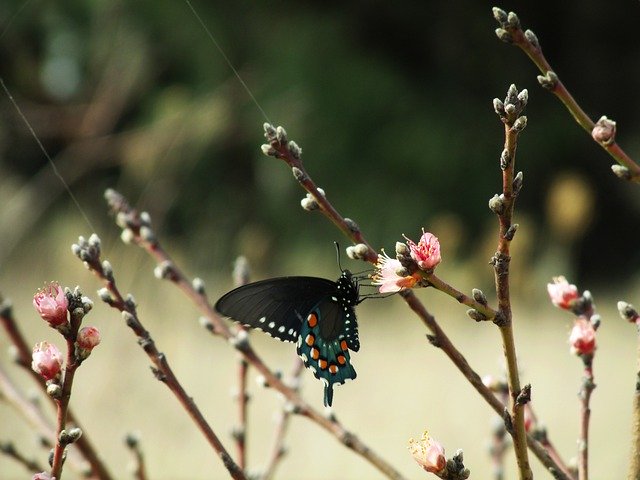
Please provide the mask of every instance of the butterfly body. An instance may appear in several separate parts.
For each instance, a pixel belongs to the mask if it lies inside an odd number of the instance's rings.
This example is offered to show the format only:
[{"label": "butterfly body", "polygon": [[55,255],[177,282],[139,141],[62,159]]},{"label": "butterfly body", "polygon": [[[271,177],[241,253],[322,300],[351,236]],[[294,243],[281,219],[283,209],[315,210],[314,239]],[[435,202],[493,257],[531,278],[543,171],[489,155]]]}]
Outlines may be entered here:
[{"label": "butterfly body", "polygon": [[307,367],[325,384],[324,403],[330,406],[332,402],[334,383],[342,384],[348,379],[356,379],[356,373],[350,362],[349,350],[358,351],[360,347],[357,322],[354,307],[360,302],[357,283],[349,271],[344,270],[336,282],[326,279],[314,277],[283,277],[259,281],[236,288],[219,299],[215,306],[217,311],[248,327],[258,329],[282,341],[296,342],[297,352]]}]

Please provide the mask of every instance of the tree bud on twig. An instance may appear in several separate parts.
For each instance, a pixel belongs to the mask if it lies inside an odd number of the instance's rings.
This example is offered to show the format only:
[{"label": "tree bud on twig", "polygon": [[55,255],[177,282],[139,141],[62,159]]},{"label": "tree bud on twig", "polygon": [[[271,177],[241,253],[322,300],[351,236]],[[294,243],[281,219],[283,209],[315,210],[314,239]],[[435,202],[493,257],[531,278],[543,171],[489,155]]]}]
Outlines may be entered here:
[{"label": "tree bud on twig", "polygon": [[538,39],[536,35],[532,30],[528,29],[524,32],[525,37],[533,47],[539,50],[540,49],[540,45]]},{"label": "tree bud on twig", "polygon": [[485,294],[479,289],[475,288],[473,289],[472,290],[472,296],[474,300],[483,305],[488,305],[488,302]]},{"label": "tree bud on twig", "polygon": [[497,21],[501,24],[506,24],[508,18],[507,13],[503,10],[497,7],[493,7],[492,10],[493,15],[496,20]]},{"label": "tree bud on twig", "polygon": [[516,175],[513,181],[512,185],[513,191],[513,195],[516,196],[518,195],[522,187],[523,183],[523,172],[519,171]]},{"label": "tree bud on twig", "polygon": [[477,322],[486,321],[487,317],[476,309],[468,309],[466,313],[472,319]]},{"label": "tree bud on twig", "polygon": [[507,16],[507,22],[510,27],[515,29],[520,27],[520,22],[518,17],[516,13],[514,12],[509,12]]},{"label": "tree bud on twig", "polygon": [[596,123],[592,131],[592,138],[596,141],[604,146],[612,145],[615,141],[616,127],[616,122],[607,118],[606,116],[602,116]]},{"label": "tree bud on twig", "polygon": [[540,85],[547,90],[554,90],[559,83],[559,79],[557,75],[552,71],[547,71],[545,75],[537,75],[537,79]]},{"label": "tree bud on twig", "polygon": [[494,97],[493,101],[493,105],[495,113],[499,115],[501,117],[505,115],[505,110],[504,103],[499,99]]},{"label": "tree bud on twig", "polygon": [[516,132],[521,132],[527,125],[527,117],[525,116],[521,116],[516,119],[514,123],[513,122],[512,130]]},{"label": "tree bud on twig", "polygon": [[488,204],[491,211],[498,215],[502,215],[505,209],[504,200],[504,194],[497,195],[497,194],[490,199]]},{"label": "tree bud on twig", "polygon": [[622,318],[630,322],[636,322],[639,316],[637,311],[632,304],[622,301],[618,301],[617,306],[618,310]]},{"label": "tree bud on twig", "polygon": [[621,179],[626,180],[630,180],[632,176],[630,171],[627,167],[617,164],[611,165],[611,169],[615,175]]},{"label": "tree bud on twig", "polygon": [[506,43],[511,43],[513,42],[513,38],[511,34],[506,30],[502,28],[496,28],[495,31],[496,36],[502,41]]}]

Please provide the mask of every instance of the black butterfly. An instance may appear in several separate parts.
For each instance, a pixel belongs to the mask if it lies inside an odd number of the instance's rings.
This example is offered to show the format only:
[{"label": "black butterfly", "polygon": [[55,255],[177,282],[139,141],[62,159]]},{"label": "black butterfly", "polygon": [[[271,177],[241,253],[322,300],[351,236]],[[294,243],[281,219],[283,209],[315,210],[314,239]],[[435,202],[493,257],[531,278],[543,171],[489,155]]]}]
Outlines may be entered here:
[{"label": "black butterfly", "polygon": [[302,358],[304,365],[312,371],[316,377],[324,382],[324,406],[332,406],[333,383],[343,384],[347,379],[356,379],[356,373],[350,362],[349,350],[358,351],[360,347],[357,322],[354,307],[362,301],[359,297],[359,284],[348,270],[344,270],[336,282],[324,278],[296,276],[268,279],[239,287],[222,296],[215,305],[216,311],[248,327],[261,330],[282,341],[296,342],[298,355]]}]

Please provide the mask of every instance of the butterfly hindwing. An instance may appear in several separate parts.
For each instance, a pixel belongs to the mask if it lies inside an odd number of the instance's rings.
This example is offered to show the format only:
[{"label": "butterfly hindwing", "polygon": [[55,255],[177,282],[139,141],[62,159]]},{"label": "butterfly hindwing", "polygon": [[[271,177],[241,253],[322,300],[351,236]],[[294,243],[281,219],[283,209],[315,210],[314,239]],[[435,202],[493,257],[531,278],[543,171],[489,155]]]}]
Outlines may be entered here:
[{"label": "butterfly hindwing", "polygon": [[[356,379],[356,372],[350,362],[349,345],[345,332],[345,313],[343,309],[335,308],[337,304],[331,300],[324,299],[314,308],[303,321],[297,343],[297,353],[302,359],[306,367],[312,371],[315,377],[323,381],[325,385],[324,394],[324,406],[332,406],[333,388],[334,383],[344,384],[347,379]],[[352,307],[347,307],[349,316],[355,326],[355,315]],[[331,335],[326,335],[327,331],[331,331]]]}]

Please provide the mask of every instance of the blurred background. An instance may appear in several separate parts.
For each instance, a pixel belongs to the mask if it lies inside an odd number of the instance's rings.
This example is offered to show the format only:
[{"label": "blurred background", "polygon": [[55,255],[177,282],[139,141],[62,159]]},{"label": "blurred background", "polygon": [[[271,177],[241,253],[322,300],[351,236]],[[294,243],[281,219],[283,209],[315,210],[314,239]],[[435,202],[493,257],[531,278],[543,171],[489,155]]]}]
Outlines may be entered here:
[{"label": "blurred background", "polygon": [[[524,381],[533,383],[535,405],[566,458],[575,453],[577,392],[581,375],[579,361],[569,356],[566,341],[572,318],[549,306],[545,284],[558,273],[592,292],[604,319],[596,368],[593,421],[595,477],[620,478],[626,468],[629,412],[635,372],[635,331],[617,317],[616,300],[638,301],[640,250],[636,247],[640,205],[637,187],[620,182],[610,171],[611,159],[581,130],[557,99],[538,87],[535,67],[520,50],[496,40],[490,2],[290,2],[193,2],[193,6],[261,107],[252,100],[185,2],[4,0],[0,5],[0,76],[65,180],[59,179],[4,91],[0,94],[0,294],[11,299],[30,342],[59,339],[34,316],[31,295],[47,280],[80,287],[97,302],[88,321],[100,327],[105,341],[79,373],[73,405],[118,478],[126,478],[127,453],[120,440],[128,430],[140,430],[152,478],[224,478],[223,470],[167,392],[148,372],[147,361],[116,313],[99,303],[94,293],[100,285],[69,252],[77,236],[98,232],[122,290],[136,295],[142,318],[217,431],[224,435],[234,424],[233,389],[235,356],[222,342],[204,335],[197,325],[198,312],[171,287],[152,278],[153,262],[135,247],[122,245],[102,198],[105,188],[116,188],[138,208],[148,211],[165,246],[190,275],[203,277],[213,300],[231,287],[231,263],[239,253],[250,259],[254,279],[280,275],[338,276],[333,241],[346,242],[329,222],[298,207],[303,194],[284,164],[261,155],[262,125],[266,120],[283,127],[302,148],[306,167],[340,213],[355,220],[373,246],[391,251],[403,233],[417,240],[422,227],[440,237],[444,257],[438,274],[461,290],[482,287],[491,298],[493,275],[487,263],[496,246],[496,221],[486,203],[501,187],[499,161],[504,131],[490,103],[513,83],[529,90],[528,125],[520,140],[516,167],[526,178],[515,212],[520,228],[513,245],[514,308]],[[461,447],[475,478],[490,478],[486,449],[493,415],[445,359],[425,342],[425,331],[397,298],[365,302],[359,309],[363,350],[353,357],[359,379],[336,390],[335,411],[345,424],[410,478],[422,477],[406,451],[407,439],[427,428],[452,452]],[[640,9],[638,2],[509,2],[497,6],[518,12],[524,27],[533,29],[554,69],[593,120],[604,114],[618,122],[618,141],[631,157],[639,158],[639,45],[632,35]],[[276,478],[380,478],[376,471],[304,419],[294,419],[288,455]],[[437,292],[418,292],[480,373],[502,374],[500,337],[492,325],[476,325]],[[271,443],[271,415],[281,404],[276,395],[253,386],[249,463],[259,470]],[[0,440],[10,438],[44,463],[46,452],[36,448],[31,430],[0,402]],[[255,342],[274,368],[289,369],[293,348],[255,334]],[[321,385],[308,374],[303,376],[306,399],[321,408]],[[25,478],[25,470],[0,456],[0,478]],[[4,355],[0,362],[27,391],[31,383]],[[357,271],[364,267],[343,259],[344,266]],[[321,447],[313,455],[301,442]]]}]

